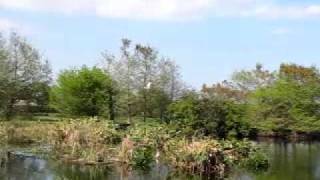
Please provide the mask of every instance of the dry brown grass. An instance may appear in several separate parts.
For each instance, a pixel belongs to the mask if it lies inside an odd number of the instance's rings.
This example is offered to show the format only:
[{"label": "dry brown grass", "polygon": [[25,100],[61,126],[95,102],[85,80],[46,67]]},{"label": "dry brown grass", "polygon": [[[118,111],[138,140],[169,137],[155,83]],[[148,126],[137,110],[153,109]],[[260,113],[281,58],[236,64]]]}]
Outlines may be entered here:
[{"label": "dry brown grass", "polygon": [[99,122],[92,119],[85,120],[81,119],[76,119],[74,120],[66,120],[52,123],[20,121],[1,122],[0,131],[0,140],[5,143],[17,145],[28,144],[48,145],[52,148],[52,152],[58,156],[55,157],[66,159],[71,161],[92,162],[104,162],[108,160],[114,151],[112,146],[121,140],[120,136],[109,122]]},{"label": "dry brown grass", "polygon": [[194,140],[190,141],[182,139],[182,140],[173,139],[167,142],[164,149],[165,156],[168,161],[177,168],[185,170],[191,173],[208,174],[213,174],[218,177],[223,177],[227,169],[225,162],[223,153],[222,149],[220,145],[217,141],[208,139],[209,140]]}]

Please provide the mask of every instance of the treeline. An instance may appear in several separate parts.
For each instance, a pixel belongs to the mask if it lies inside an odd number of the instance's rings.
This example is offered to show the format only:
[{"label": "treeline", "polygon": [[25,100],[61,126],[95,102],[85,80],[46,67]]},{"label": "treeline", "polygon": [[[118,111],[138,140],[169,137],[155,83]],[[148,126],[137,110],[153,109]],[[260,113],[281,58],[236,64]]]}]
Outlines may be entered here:
[{"label": "treeline", "polygon": [[73,68],[61,71],[56,81],[52,82],[52,77],[51,68],[47,60],[44,59],[37,50],[22,37],[15,33],[12,33],[9,38],[1,36],[0,47],[0,68],[1,80],[0,99],[1,103],[0,112],[1,116],[9,119],[16,115],[27,115],[31,116],[35,113],[48,112],[57,112],[67,116],[102,116],[113,120],[117,117],[126,117],[130,122],[135,117],[143,117],[144,121],[148,118],[159,118],[163,121],[166,117],[167,107],[174,101],[178,99],[181,95],[187,89],[181,78],[178,67],[173,60],[160,56],[156,50],[150,46],[138,44],[133,44],[127,39],[123,39],[119,57],[103,52],[101,56],[102,62],[100,65],[91,68],[86,66],[79,68]]},{"label": "treeline", "polygon": [[31,115],[37,112],[57,112],[66,116],[98,116],[113,119],[126,118],[130,124],[135,117],[142,117],[145,122],[150,118],[157,119],[162,122],[169,123],[187,135],[193,136],[200,135],[210,135],[224,138],[232,136],[245,137],[259,133],[263,133],[271,135],[297,133],[317,133],[320,129],[320,72],[315,66],[308,67],[295,64],[281,64],[278,70],[272,72],[265,69],[258,63],[255,69],[236,72],[232,75],[231,79],[211,85],[203,85],[201,91],[190,90],[181,79],[178,67],[172,59],[163,57],[153,48],[147,45],[133,44],[130,40],[124,39],[118,56],[104,52],[101,57],[102,63],[98,66],[90,68],[85,66],[61,71],[56,81],[52,82],[51,68],[49,64],[33,46],[15,33],[8,38],[1,38],[0,45],[0,114],[8,120],[16,114],[24,113]]},{"label": "treeline", "polygon": [[148,118],[156,118],[165,119],[167,108],[172,102],[178,99],[185,88],[180,76],[178,68],[174,61],[159,56],[157,51],[149,46],[145,46],[140,44],[132,45],[130,40],[123,39],[119,57],[106,53],[102,53],[102,63],[101,67],[97,67],[89,68],[85,66],[79,69],[66,70],[60,73],[56,83],[52,88],[51,99],[51,103],[56,110],[66,114],[88,116],[105,116],[112,120],[116,117],[126,117],[130,123],[133,117],[141,117],[145,120]]},{"label": "treeline", "polygon": [[[210,86],[204,85],[200,93],[200,96],[191,102],[196,104],[197,109],[196,113],[192,114],[192,118],[200,120],[200,125],[196,122],[197,129],[203,128],[206,133],[218,134],[220,136],[225,137],[229,135],[244,136],[255,135],[259,133],[263,135],[276,136],[307,134],[319,134],[320,128],[320,74],[318,69],[314,66],[307,67],[295,64],[281,64],[278,70],[272,72],[264,69],[261,64],[257,64],[255,69],[251,70],[244,70],[234,73],[230,81],[225,81]],[[186,102],[190,101],[187,98]],[[192,119],[187,117],[185,119]]]}]

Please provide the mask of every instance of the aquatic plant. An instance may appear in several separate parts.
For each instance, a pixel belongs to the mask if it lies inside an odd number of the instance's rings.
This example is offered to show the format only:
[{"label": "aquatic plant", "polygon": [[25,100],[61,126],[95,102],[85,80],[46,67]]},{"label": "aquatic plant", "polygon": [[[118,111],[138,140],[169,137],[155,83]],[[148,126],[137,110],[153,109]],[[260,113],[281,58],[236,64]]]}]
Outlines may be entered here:
[{"label": "aquatic plant", "polygon": [[251,170],[259,171],[268,169],[269,165],[269,161],[267,157],[263,151],[256,145],[249,141],[245,140],[240,141],[238,140],[234,140],[230,141],[222,141],[221,144],[224,150],[225,157],[227,163],[233,165],[242,166],[248,169],[253,169]]},{"label": "aquatic plant", "polygon": [[44,143],[49,139],[48,135],[49,131],[53,126],[52,124],[48,123],[39,123],[35,124],[34,122],[28,122],[12,121],[10,122],[3,122],[1,125],[0,129],[0,133],[1,137],[0,138],[2,142],[5,142],[9,144],[18,144],[16,145],[22,144],[43,143]]},{"label": "aquatic plant", "polygon": [[183,139],[172,139],[166,143],[165,148],[165,156],[167,161],[172,165],[176,167],[187,171],[191,173],[197,173],[209,175],[214,175],[218,177],[223,177],[228,168],[225,163],[224,159],[224,155],[220,145],[217,141],[210,139],[197,139],[199,140],[194,139],[190,141]]},{"label": "aquatic plant", "polygon": [[140,145],[135,148],[132,155],[132,164],[134,168],[143,169],[145,170],[150,168],[152,162],[154,162],[155,156],[154,149],[149,145]]},{"label": "aquatic plant", "polygon": [[73,161],[82,161],[87,163],[90,162],[103,162],[107,161],[112,153],[112,145],[116,144],[120,142],[121,138],[120,134],[116,131],[114,125],[107,121],[101,122],[95,121],[91,119],[87,120],[81,120],[72,120],[66,121],[62,123],[57,124],[55,128],[51,133],[52,137],[50,142],[53,146],[58,155],[63,155],[65,159],[69,159]]},{"label": "aquatic plant", "polygon": [[134,141],[129,137],[125,137],[123,140],[119,149],[118,158],[119,163],[124,163],[137,169],[141,169],[145,170],[150,168],[151,164],[151,163],[155,161],[155,152],[153,144],[149,144],[143,143],[139,141]]},{"label": "aquatic plant", "polygon": [[134,146],[134,142],[131,140],[129,140],[131,139],[127,137],[122,140],[121,145],[118,152],[119,152],[117,157],[119,162],[129,164],[132,158]]},{"label": "aquatic plant", "polygon": [[243,160],[242,165],[243,163],[243,166],[251,170],[256,171],[263,171],[268,169],[270,165],[268,159],[265,154],[260,151],[251,151],[249,154],[249,156]]},{"label": "aquatic plant", "polygon": [[42,146],[44,145],[50,147],[50,152],[55,158],[69,162],[79,164],[88,164],[93,165],[119,162],[123,165],[129,168],[148,169],[154,161],[164,163],[190,173],[198,173],[204,175],[212,175],[223,178],[227,173],[231,166],[244,166],[256,170],[268,167],[268,161],[265,155],[255,145],[248,141],[226,141],[216,140],[211,137],[202,137],[184,138],[178,129],[169,125],[155,122],[137,123],[126,130],[118,130],[117,125],[110,121],[100,121],[97,119],[65,119],[54,123],[16,122],[4,122],[0,128],[0,139],[8,143],[35,143]]},{"label": "aquatic plant", "polygon": [[174,136],[175,136],[175,129],[171,129],[168,125],[154,121],[149,122],[145,123],[143,122],[137,123],[132,127],[128,130],[128,133],[133,140],[141,143],[148,144],[154,147],[155,148],[161,148],[165,142]]},{"label": "aquatic plant", "polygon": [[225,177],[228,173],[232,166],[242,166],[250,169],[259,170],[266,170],[269,166],[269,162],[267,158],[263,152],[255,145],[248,141],[219,141],[207,138],[203,139],[191,139],[193,140],[181,139],[175,138],[168,141],[165,145],[164,151],[166,160],[169,164],[186,171],[190,173],[198,173],[202,175],[209,176],[213,176],[221,178]]}]

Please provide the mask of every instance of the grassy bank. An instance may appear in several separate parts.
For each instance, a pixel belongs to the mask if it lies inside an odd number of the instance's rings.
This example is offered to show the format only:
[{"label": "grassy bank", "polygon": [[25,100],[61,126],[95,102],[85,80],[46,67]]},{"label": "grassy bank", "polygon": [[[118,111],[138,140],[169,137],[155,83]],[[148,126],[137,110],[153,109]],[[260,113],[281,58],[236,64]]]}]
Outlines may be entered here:
[{"label": "grassy bank", "polygon": [[125,129],[120,128],[118,124],[113,123],[109,121],[99,121],[96,119],[65,119],[65,120],[53,122],[33,122],[23,121],[1,122],[0,131],[0,139],[2,143],[11,144],[32,144],[41,146],[45,145],[50,147],[50,156],[56,159],[72,163],[78,163],[90,165],[117,163],[133,168],[146,169],[150,168],[153,164],[158,163],[166,164],[176,169],[191,173],[197,173],[205,175],[214,175],[217,177],[225,177],[232,166],[245,166],[254,169],[263,169],[268,167],[268,162],[265,157],[258,148],[248,141],[233,141],[217,140],[213,138],[205,137],[191,137],[186,138],[180,131],[173,126],[153,121],[146,123],[139,121]]}]

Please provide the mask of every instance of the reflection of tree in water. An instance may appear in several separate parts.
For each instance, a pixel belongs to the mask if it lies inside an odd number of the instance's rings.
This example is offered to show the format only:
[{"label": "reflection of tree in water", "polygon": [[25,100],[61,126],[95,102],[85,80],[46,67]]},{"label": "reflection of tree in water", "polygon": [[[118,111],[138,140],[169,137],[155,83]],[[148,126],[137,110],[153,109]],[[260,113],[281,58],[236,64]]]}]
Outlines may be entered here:
[{"label": "reflection of tree in water", "polygon": [[93,180],[106,179],[108,170],[108,168],[104,167],[98,167],[79,166],[67,164],[60,163],[56,163],[49,161],[40,159],[35,157],[23,155],[14,155],[9,153],[0,152],[0,179],[5,179],[28,180],[54,180],[58,179],[69,180]]},{"label": "reflection of tree in water", "polygon": [[9,157],[6,151],[0,152],[0,180],[4,179],[9,180],[106,180],[110,179],[111,180],[115,179],[124,180],[148,180],[181,179],[195,179],[193,180],[201,179],[200,176],[195,175],[193,176],[188,176],[184,174],[176,173],[172,172],[168,166],[158,164],[154,164],[151,169],[147,171],[137,170],[136,169],[132,170],[129,166],[122,165],[106,166],[94,166],[76,165],[48,160],[39,159],[39,158],[31,156],[24,154],[9,154]]},{"label": "reflection of tree in water", "polygon": [[0,160],[1,158],[0,176],[6,179],[31,180],[50,180],[49,176],[48,175],[50,174],[47,167],[47,162],[43,160],[28,156],[18,155],[14,155],[10,153],[6,153],[2,152],[1,155]]},{"label": "reflection of tree in water", "polygon": [[6,167],[7,161],[7,153],[3,150],[0,149],[0,177],[3,177],[3,173],[4,175],[3,171]]},{"label": "reflection of tree in water", "polygon": [[100,167],[94,166],[83,166],[79,165],[61,164],[60,163],[56,165],[53,168],[55,175],[55,179],[68,180],[103,180],[107,179],[108,173],[111,170],[106,166]]}]

